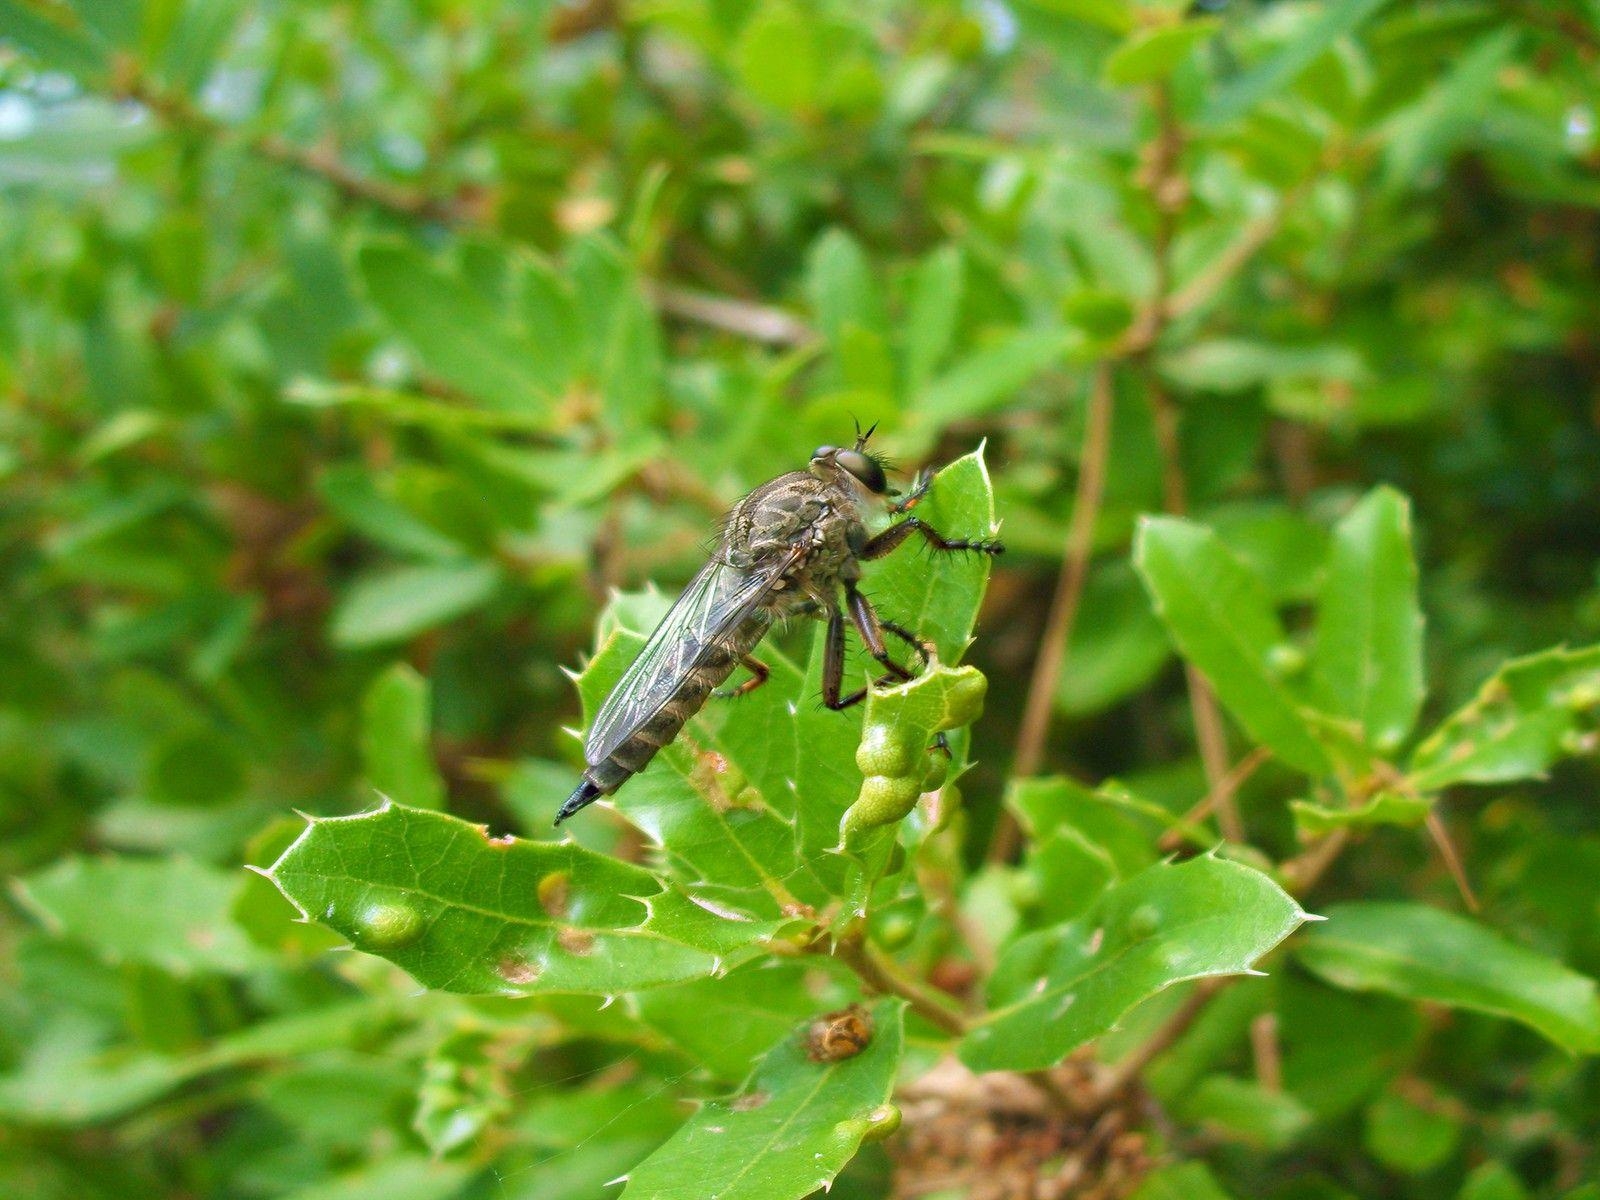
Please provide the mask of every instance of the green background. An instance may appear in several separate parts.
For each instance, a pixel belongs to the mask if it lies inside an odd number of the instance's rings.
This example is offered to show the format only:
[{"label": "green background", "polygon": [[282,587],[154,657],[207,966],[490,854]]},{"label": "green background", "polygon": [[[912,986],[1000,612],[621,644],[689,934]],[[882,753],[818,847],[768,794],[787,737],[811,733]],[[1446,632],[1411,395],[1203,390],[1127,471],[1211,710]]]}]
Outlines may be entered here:
[{"label": "green background", "polygon": [[[1299,922],[1279,883],[1325,922],[1219,993],[1140,1074],[1149,1156],[1106,1195],[1435,1198],[1596,1197],[1600,1173],[1600,6],[1594,0],[0,0],[0,1194],[51,1197],[503,1200],[614,1196],[605,1186],[657,1152],[629,1198],[707,1188],[687,1101],[724,1096],[749,1076],[795,1116],[838,1196],[909,1195],[908,1134],[877,1145],[863,1110],[905,1085],[956,1043],[893,1000],[878,1001],[883,1041],[812,1102],[781,1089],[810,1086],[795,1031],[862,993],[860,973],[731,942],[683,897],[695,888],[778,929],[769,862],[747,879],[701,833],[705,780],[664,760],[619,810],[645,830],[667,828],[663,849],[603,806],[565,827],[604,944],[659,885],[659,955],[586,960],[567,989],[513,997],[421,992],[405,880],[327,894],[329,925],[306,924],[248,864],[270,866],[303,829],[373,807],[375,796],[549,840],[551,817],[581,768],[577,671],[602,627],[639,630],[703,560],[717,516],[818,446],[879,421],[878,442],[908,477],[983,446],[1007,553],[990,578],[907,550],[882,577],[892,598],[936,580],[921,609],[960,630],[983,599],[969,660],[989,675],[987,707],[957,734],[960,819],[944,829],[925,806],[899,831],[853,849],[878,889],[851,892],[849,866],[815,894],[872,904],[866,944],[989,1013],[960,1056],[975,1067],[1031,1070],[1105,1032],[1091,1052],[1108,1064],[1131,1054],[1194,994],[1175,979],[1241,970]],[[1050,1000],[1079,984],[1094,929],[1139,941],[1150,890],[1167,913],[1207,914],[1223,896],[1260,919],[1146,944],[1149,970],[1112,980],[1105,1011],[1049,1019]],[[746,846],[826,842],[856,790],[844,751]],[[854,739],[854,719],[756,701],[704,727],[738,759],[773,735]],[[591,934],[565,928],[544,865],[508,918],[571,953]],[[971,459],[928,511],[980,525],[986,497]],[[779,640],[796,704],[811,704],[806,627]],[[805,1196],[819,1180],[773,1160],[752,1196]],[[1239,794],[1215,815],[1176,821],[1223,779]],[[439,847],[457,827],[397,816],[409,839]]]}]

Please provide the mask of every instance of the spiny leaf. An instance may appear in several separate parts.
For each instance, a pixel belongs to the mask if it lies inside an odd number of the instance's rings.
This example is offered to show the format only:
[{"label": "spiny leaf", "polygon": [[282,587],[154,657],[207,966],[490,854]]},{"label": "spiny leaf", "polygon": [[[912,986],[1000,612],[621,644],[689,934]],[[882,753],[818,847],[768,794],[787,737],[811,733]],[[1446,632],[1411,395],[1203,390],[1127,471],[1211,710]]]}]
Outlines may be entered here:
[{"label": "spiny leaf", "polygon": [[889,1103],[902,1051],[903,1001],[884,1000],[872,1008],[872,1037],[861,1053],[832,1062],[817,1062],[808,1057],[801,1030],[788,1034],[772,1048],[738,1096],[703,1106],[670,1140],[629,1174],[622,1200],[798,1200],[828,1186],[866,1138],[886,1131],[899,1114]]},{"label": "spiny leaf", "polygon": [[959,1049],[963,1060],[975,1070],[1036,1069],[1053,1065],[1073,1049],[1111,1029],[1126,1011],[1150,996],[1183,980],[1245,972],[1307,918],[1298,905],[1267,876],[1237,863],[1206,856],[1175,865],[1159,864],[1106,891],[1090,912],[1072,922],[1022,936],[1006,948],[987,988],[991,1010],[975,1025]]},{"label": "spiny leaf", "polygon": [[1600,645],[1577,650],[1557,648],[1510,661],[1483,684],[1477,696],[1449,718],[1418,747],[1410,763],[1409,786],[1419,791],[1432,791],[1460,782],[1489,783],[1540,777],[1560,758],[1595,750],[1600,713]]},{"label": "spiny leaf", "polygon": [[376,811],[351,817],[315,819],[267,873],[302,913],[340,932],[357,947],[396,963],[429,988],[467,993],[517,995],[547,992],[610,994],[713,974],[730,956],[773,933],[777,923],[727,919],[697,905],[644,869],[572,845],[491,838],[485,829],[442,814],[387,804]]}]

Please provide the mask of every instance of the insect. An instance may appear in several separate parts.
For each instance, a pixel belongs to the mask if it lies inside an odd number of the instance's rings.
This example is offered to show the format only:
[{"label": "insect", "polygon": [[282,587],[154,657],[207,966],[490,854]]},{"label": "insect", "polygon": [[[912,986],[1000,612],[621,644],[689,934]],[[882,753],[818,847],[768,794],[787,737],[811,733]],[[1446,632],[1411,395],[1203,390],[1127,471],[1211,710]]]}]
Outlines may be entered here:
[{"label": "insect", "polygon": [[[999,541],[948,538],[909,512],[931,487],[932,475],[922,474],[903,498],[891,495],[882,459],[866,450],[870,428],[849,448],[823,446],[814,451],[807,469],[784,474],[749,493],[728,513],[715,554],[679,597],[601,707],[585,740],[585,775],[555,816],[557,826],[601,796],[612,794],[674,738],[713,693],[736,697],[765,683],[770,669],[751,653],[774,624],[799,614],[827,621],[822,701],[836,711],[861,702],[869,689],[843,694],[846,618],[886,673],[878,682],[913,679],[913,673],[889,655],[886,634],[906,643],[925,665],[929,654],[913,632],[881,617],[859,589],[862,562],[883,557],[916,533],[935,551],[1002,554]],[[871,536],[863,518],[880,504],[900,520]],[[751,677],[729,691],[716,691],[741,663]]]},{"label": "insect", "polygon": [[870,1043],[874,1029],[871,1014],[861,1004],[851,1004],[847,1008],[825,1014],[811,1022],[806,1031],[805,1040],[807,1056],[811,1061],[819,1063],[833,1063],[860,1054]]}]

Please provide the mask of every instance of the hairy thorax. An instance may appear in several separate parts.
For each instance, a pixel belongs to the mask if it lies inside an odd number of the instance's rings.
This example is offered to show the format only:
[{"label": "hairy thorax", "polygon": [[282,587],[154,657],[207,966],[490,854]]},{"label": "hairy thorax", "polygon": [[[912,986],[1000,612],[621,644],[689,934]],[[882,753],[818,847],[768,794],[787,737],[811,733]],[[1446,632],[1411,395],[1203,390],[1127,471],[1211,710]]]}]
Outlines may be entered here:
[{"label": "hairy thorax", "polygon": [[784,574],[766,606],[768,616],[780,618],[803,611],[829,608],[841,582],[860,577],[855,552],[866,535],[857,502],[844,488],[818,478],[808,472],[795,472],[779,477],[748,495],[731,513],[724,534],[723,551],[729,563],[742,570],[758,569],[799,549],[801,556]]}]

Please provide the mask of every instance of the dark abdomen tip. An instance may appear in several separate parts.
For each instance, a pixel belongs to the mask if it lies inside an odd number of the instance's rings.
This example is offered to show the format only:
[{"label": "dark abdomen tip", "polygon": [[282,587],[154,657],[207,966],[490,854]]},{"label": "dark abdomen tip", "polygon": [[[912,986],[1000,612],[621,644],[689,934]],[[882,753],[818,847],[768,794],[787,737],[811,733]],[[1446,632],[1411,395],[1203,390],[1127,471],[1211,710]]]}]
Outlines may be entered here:
[{"label": "dark abdomen tip", "polygon": [[602,795],[601,788],[586,776],[562,805],[555,818],[554,825],[557,826],[590,804]]}]

